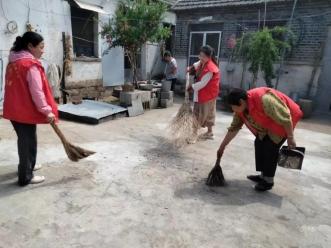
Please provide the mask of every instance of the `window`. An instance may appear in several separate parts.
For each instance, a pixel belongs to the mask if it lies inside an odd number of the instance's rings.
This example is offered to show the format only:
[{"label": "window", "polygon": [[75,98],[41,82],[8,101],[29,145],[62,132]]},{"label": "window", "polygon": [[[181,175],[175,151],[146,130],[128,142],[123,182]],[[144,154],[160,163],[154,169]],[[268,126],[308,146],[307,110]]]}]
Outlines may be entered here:
[{"label": "window", "polygon": [[198,61],[199,54],[201,46],[209,45],[215,49],[217,61],[219,58],[220,51],[221,37],[221,33],[223,32],[217,31],[199,31],[197,32],[192,32],[190,33],[189,54],[189,64],[191,65],[194,63]]},{"label": "window", "polygon": [[98,48],[97,44],[98,38],[98,22],[97,20],[98,16],[96,12],[72,6],[71,5],[71,18],[72,26],[73,46],[73,50],[76,57],[84,56],[91,57],[98,57]]}]

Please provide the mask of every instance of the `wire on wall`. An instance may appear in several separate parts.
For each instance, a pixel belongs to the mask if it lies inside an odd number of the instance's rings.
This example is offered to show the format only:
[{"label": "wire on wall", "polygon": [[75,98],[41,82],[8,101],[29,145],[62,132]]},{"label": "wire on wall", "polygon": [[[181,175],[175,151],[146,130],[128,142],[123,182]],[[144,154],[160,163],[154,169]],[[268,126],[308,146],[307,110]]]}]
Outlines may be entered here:
[{"label": "wire on wall", "polygon": [[6,15],[6,11],[4,9],[3,4],[3,0],[0,0],[0,6],[3,13],[3,17],[8,21],[10,21],[10,20]]}]

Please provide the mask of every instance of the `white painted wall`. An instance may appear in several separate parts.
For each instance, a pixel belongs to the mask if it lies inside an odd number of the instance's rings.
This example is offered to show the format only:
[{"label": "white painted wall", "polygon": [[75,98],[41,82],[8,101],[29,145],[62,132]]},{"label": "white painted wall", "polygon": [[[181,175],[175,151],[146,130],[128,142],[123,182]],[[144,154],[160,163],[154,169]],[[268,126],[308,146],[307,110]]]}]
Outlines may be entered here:
[{"label": "white painted wall", "polygon": [[[62,32],[72,35],[70,8],[69,4],[63,0],[18,0],[16,1],[2,0],[2,9],[0,9],[0,57],[4,62],[3,77],[5,73],[5,69],[8,62],[9,51],[13,43],[18,35],[22,35],[26,30],[26,23],[29,21],[36,30],[39,33],[45,38],[45,53],[42,57],[49,63],[54,63],[62,65],[63,54],[62,41]],[[69,84],[76,80],[85,80],[102,79],[102,69],[101,62],[81,62],[73,61],[73,74],[67,79]],[[109,18],[115,11],[118,0],[83,0],[82,2],[103,6],[105,11],[109,14],[105,15],[99,14],[99,22],[97,30],[99,34],[101,30],[101,23],[108,22]],[[9,21],[15,21],[18,25],[18,33],[13,34],[6,32],[6,26]],[[105,42],[98,33],[98,53],[100,57],[103,51]],[[0,89],[3,89],[4,83],[4,78],[1,79]],[[30,17],[28,21],[28,2],[30,7]],[[0,90],[0,102],[3,95],[3,90]]]},{"label": "white painted wall", "polygon": [[[305,96],[309,82],[310,81],[313,69],[313,66],[301,64],[288,64],[283,67],[284,72],[281,76],[279,81],[278,90],[279,90],[289,95],[294,92],[299,94],[302,98]],[[227,66],[228,62],[222,61],[220,64],[222,75],[222,83],[234,87],[240,87],[242,72],[243,68],[241,63],[236,63],[232,64],[235,68],[233,72],[227,72]],[[243,87],[248,89],[249,85],[252,81],[252,74],[247,70],[244,74],[244,82]],[[315,77],[313,85],[312,94],[316,94],[316,86],[318,78],[319,78],[320,70],[318,70]],[[261,72],[258,76],[257,86],[266,86],[264,82],[263,75]],[[275,85],[277,79],[273,79],[273,84]],[[279,68],[279,65],[275,65],[275,68]]]},{"label": "white painted wall", "polygon": [[[30,17],[28,21],[28,0],[10,1],[6,0],[2,0],[2,9],[0,9],[0,56],[4,61],[4,71],[8,60],[9,51],[17,35],[22,35],[25,31],[25,24],[29,21],[32,25],[44,38],[46,43],[44,58],[51,63],[61,64],[63,55],[62,52],[62,32],[71,33],[70,9],[68,4],[66,1],[58,0],[37,0],[29,1],[30,7]],[[8,21],[15,21],[18,25],[18,32],[15,34],[8,33],[6,29]],[[3,90],[4,83],[2,83],[1,87]],[[0,97],[2,99],[2,93]]]},{"label": "white painted wall", "polygon": [[[19,0],[15,1],[1,0],[3,9],[0,9],[0,57],[4,61],[3,78],[5,73],[5,69],[8,62],[9,51],[17,35],[22,35],[26,30],[26,23],[28,22],[45,38],[45,53],[42,57],[49,63],[54,63],[62,65],[63,52],[62,43],[62,32],[72,35],[70,7],[66,0]],[[102,79],[102,66],[101,62],[92,62],[72,61],[73,66],[72,75],[67,78],[66,83],[70,85],[76,81],[94,80],[98,80]],[[162,68],[161,58],[157,58],[159,55],[159,48],[153,44],[147,44],[144,50],[144,54],[142,64],[142,70],[141,74],[142,78],[146,79],[154,64],[159,63],[159,68]],[[101,30],[102,23],[108,22],[115,11],[119,0],[80,0],[83,2],[95,5],[103,6],[103,10],[108,14],[99,14],[99,23],[97,29],[98,34]],[[15,34],[6,33],[6,26],[9,21],[15,21],[18,25],[18,32]],[[99,33],[96,41],[98,45],[98,53],[100,59],[106,46]],[[169,12],[165,16],[165,22],[176,24],[176,14]],[[0,82],[0,103],[3,95],[4,77]],[[110,62],[116,65],[119,63],[116,58]],[[30,18],[28,19],[28,6],[30,6]]]},{"label": "white painted wall", "polygon": [[72,71],[73,71],[72,75],[66,77],[66,82],[67,84],[74,83],[80,81],[102,79],[102,72],[101,63],[99,62],[92,62],[74,61],[72,65]]},{"label": "white painted wall", "polygon": [[176,25],[177,18],[175,13],[167,11],[165,14],[164,18],[164,22],[174,25]]},{"label": "white painted wall", "polygon": [[[155,71],[154,71],[153,67],[156,68],[156,64],[160,63],[161,59],[160,54],[160,48],[158,44],[156,43],[148,43],[143,47],[142,52],[142,56],[141,71],[144,78],[145,79],[149,79],[150,73],[152,73],[155,75]],[[152,71],[153,68],[153,72]]]}]

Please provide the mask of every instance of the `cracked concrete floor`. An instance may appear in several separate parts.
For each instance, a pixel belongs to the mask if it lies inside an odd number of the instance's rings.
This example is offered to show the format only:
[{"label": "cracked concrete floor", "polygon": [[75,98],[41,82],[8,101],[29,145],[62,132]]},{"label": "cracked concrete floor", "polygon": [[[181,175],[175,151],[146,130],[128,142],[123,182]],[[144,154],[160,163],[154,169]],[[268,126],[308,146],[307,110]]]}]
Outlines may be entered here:
[{"label": "cracked concrete floor", "polygon": [[16,172],[17,160],[15,135],[8,121],[0,120],[0,248],[29,247],[33,248],[86,247],[110,248],[179,247],[216,247],[262,247],[331,247],[331,121],[316,123],[312,120],[302,122],[296,131],[298,145],[307,147],[307,152],[302,171],[292,171],[281,168],[277,170],[276,185],[271,192],[259,194],[253,191],[251,182],[245,179],[246,175],[254,172],[253,136],[244,128],[237,138],[229,147],[222,162],[223,171],[229,184],[226,188],[209,188],[204,185],[204,179],[213,165],[218,144],[231,120],[231,115],[218,111],[216,133],[217,140],[198,143],[178,150],[166,141],[166,125],[180,106],[176,105],[170,109],[148,111],[140,117],[119,119],[95,126],[83,125],[70,122],[62,122],[61,127],[70,140],[84,147],[97,151],[97,154],[79,163],[69,162],[59,141],[49,126],[39,126],[38,131],[39,144],[38,162],[44,165],[43,169],[36,174],[46,175],[46,183],[20,188],[16,186]]}]

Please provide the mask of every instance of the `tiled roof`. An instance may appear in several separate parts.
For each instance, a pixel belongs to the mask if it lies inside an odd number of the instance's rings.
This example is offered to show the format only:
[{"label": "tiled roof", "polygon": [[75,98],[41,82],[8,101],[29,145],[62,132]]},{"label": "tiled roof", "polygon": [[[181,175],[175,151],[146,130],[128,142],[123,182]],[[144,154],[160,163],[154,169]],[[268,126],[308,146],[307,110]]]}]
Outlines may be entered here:
[{"label": "tiled roof", "polygon": [[173,5],[177,2],[179,1],[177,0],[162,0],[162,1],[167,3],[171,5]]},{"label": "tiled roof", "polygon": [[[265,2],[265,0],[179,0],[174,4],[173,9],[174,10],[197,9],[195,8],[211,8],[215,7],[232,6],[245,5],[256,4],[260,4]],[[280,2],[291,1],[289,0],[267,0],[268,3],[273,2]]]}]

